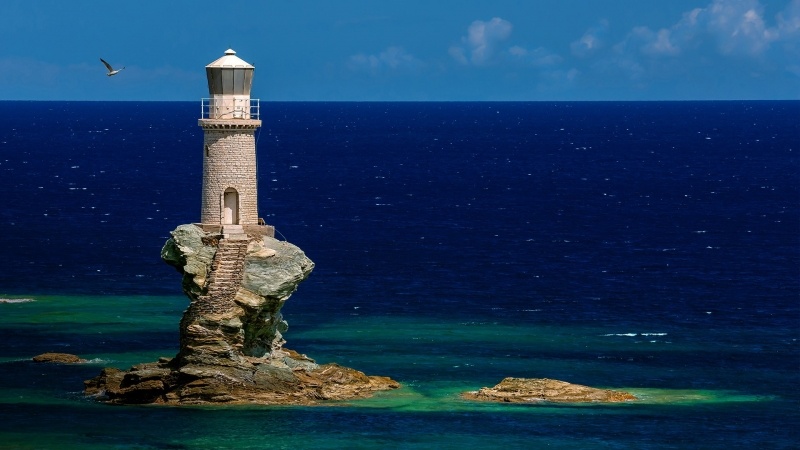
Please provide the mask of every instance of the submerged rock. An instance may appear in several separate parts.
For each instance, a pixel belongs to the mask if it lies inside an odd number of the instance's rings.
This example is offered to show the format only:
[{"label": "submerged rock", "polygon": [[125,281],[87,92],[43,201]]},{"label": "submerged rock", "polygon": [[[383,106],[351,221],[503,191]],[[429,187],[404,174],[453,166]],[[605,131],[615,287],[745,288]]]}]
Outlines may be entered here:
[{"label": "submerged rock", "polygon": [[625,392],[594,388],[552,379],[539,379],[517,378],[508,377],[492,388],[485,387],[475,391],[462,393],[461,397],[468,400],[494,402],[529,403],[553,402],[568,403],[591,402],[611,403],[633,401],[638,399],[633,395]]},{"label": "submerged rock", "polygon": [[283,334],[289,327],[279,311],[300,283],[308,277],[315,265],[298,247],[260,232],[260,227],[249,227],[246,234],[221,239],[223,235],[208,233],[194,225],[180,225],[162,249],[161,258],[181,272],[183,290],[191,301],[180,322],[180,349],[175,358],[163,358],[158,362],[136,365],[127,372],[107,367],[99,376],[85,382],[85,393],[111,403],[132,404],[150,403],[173,404],[234,403],[287,404],[312,404],[326,400],[342,400],[367,397],[376,391],[397,388],[400,384],[388,378],[368,376],[356,370],[332,364],[320,365],[306,356],[284,348]]}]

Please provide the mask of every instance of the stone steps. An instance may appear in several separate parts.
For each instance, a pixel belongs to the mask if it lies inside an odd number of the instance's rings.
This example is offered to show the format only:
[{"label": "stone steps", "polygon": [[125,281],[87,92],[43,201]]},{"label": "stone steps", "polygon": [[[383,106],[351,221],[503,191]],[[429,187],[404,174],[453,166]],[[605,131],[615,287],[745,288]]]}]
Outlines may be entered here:
[{"label": "stone steps", "polygon": [[[206,294],[197,299],[203,304],[198,306],[201,310],[211,312],[220,313],[233,306],[233,299],[239,289],[243,273],[245,256],[249,239],[242,231],[242,235],[234,234],[232,238],[225,236],[219,243],[217,251],[212,262]],[[225,229],[226,235],[230,230],[226,224]]]}]

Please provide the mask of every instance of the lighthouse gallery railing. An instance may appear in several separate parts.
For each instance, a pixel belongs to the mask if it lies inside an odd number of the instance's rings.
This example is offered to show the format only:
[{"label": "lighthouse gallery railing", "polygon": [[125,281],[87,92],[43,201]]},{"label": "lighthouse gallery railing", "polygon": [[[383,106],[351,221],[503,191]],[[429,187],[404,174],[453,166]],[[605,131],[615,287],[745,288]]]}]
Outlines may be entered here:
[{"label": "lighthouse gallery railing", "polygon": [[253,119],[260,120],[260,99],[255,99],[201,98],[201,119]]}]

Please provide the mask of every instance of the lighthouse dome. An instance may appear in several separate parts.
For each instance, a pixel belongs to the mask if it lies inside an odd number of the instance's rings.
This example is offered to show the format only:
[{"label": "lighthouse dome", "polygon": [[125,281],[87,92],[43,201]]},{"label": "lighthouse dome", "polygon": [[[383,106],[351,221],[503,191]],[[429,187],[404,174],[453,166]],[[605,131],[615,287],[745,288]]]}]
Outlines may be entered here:
[{"label": "lighthouse dome", "polygon": [[255,67],[238,57],[233,49],[229,49],[225,51],[225,55],[214,61],[206,66],[209,93],[211,97],[228,96],[249,97],[252,83],[252,79]]},{"label": "lighthouse dome", "polygon": [[226,67],[233,68],[245,68],[254,69],[254,66],[248,63],[240,58],[236,56],[236,52],[230,48],[225,51],[223,56],[216,60],[206,66],[206,68],[222,68]]}]

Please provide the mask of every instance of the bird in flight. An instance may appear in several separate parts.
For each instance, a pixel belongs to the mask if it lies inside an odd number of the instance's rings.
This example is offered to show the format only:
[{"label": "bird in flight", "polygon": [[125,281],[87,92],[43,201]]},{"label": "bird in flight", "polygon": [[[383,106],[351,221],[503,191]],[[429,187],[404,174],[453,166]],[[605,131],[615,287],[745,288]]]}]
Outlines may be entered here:
[{"label": "bird in flight", "polygon": [[110,64],[101,58],[100,57],[100,61],[104,64],[108,71],[106,75],[110,77],[111,76],[115,75],[125,68],[125,67],[120,68],[122,69],[114,70]]}]

